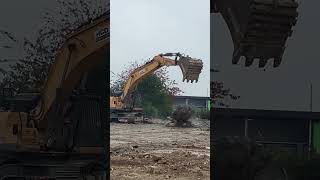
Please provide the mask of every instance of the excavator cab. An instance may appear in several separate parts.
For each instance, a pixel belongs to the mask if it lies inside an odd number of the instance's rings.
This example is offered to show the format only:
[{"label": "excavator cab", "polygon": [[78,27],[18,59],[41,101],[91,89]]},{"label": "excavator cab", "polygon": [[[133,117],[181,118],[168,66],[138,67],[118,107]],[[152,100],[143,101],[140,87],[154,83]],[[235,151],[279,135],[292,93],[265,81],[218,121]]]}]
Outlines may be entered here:
[{"label": "excavator cab", "polygon": [[183,77],[183,83],[186,79],[188,83],[190,80],[192,84],[194,81],[198,82],[199,76],[202,70],[203,66],[203,62],[199,59],[195,59],[188,56],[181,56],[178,62],[178,64],[182,71]]},{"label": "excavator cab", "polygon": [[211,9],[213,13],[220,13],[224,19],[230,31],[234,46],[234,49],[232,63],[237,64],[242,56],[246,57],[245,66],[251,66],[254,60],[255,59],[259,59],[259,67],[265,67],[268,59],[274,59],[274,67],[278,67],[281,62],[285,47],[286,40],[292,35],[292,28],[296,23],[298,14],[297,9],[299,4],[294,0],[211,0]]}]

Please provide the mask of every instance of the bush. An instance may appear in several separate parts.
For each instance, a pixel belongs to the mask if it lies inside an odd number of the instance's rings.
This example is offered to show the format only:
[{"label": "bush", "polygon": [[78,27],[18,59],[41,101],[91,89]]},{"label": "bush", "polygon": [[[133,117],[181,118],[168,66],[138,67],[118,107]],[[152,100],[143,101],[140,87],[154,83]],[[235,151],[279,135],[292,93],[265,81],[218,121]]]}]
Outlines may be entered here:
[{"label": "bush", "polygon": [[178,127],[191,126],[191,122],[189,120],[192,116],[194,113],[193,109],[191,107],[187,106],[178,106],[174,112],[173,111],[173,115],[172,115],[175,122],[174,121],[174,125]]},{"label": "bush", "polygon": [[209,120],[210,118],[210,111],[206,109],[197,109],[195,114],[196,116],[197,117],[201,119],[205,119]]}]

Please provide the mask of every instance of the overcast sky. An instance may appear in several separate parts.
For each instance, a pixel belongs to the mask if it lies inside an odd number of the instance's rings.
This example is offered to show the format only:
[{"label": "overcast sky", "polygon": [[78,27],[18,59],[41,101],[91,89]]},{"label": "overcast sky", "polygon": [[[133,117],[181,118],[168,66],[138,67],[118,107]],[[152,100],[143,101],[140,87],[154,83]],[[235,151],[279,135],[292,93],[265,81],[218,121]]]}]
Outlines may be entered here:
[{"label": "overcast sky", "polygon": [[[2,0],[0,4],[0,30],[4,30],[13,33],[16,38],[20,40],[26,37],[30,39],[34,38],[36,35],[36,30],[41,26],[43,14],[46,11],[55,7],[56,5],[55,1],[51,0],[30,0],[26,1],[16,0]],[[1,58],[13,58],[21,56],[22,54],[21,44],[14,43],[5,37],[0,35],[0,46],[5,45],[9,45],[15,48],[9,49],[0,49],[0,54]],[[15,62],[10,62],[6,63],[1,63],[0,66],[3,67],[8,67],[8,64],[11,64]]]},{"label": "overcast sky", "polygon": [[200,75],[198,83],[190,83],[182,82],[182,74],[179,67],[169,67],[168,69],[170,78],[176,80],[180,88],[185,92],[183,95],[199,96],[209,96],[210,70],[210,27],[209,0],[204,0],[200,1],[196,0],[151,0],[111,0],[111,71],[114,73],[119,73],[127,66],[129,62],[136,61],[142,61],[151,58],[159,53],[176,52],[184,53],[192,57],[202,59],[204,63],[203,71]]},{"label": "overcast sky", "polygon": [[310,111],[310,83],[313,83],[313,111],[320,111],[320,82],[319,78],[320,58],[319,48],[320,36],[320,25],[316,18],[319,14],[318,8],[320,5],[320,1],[302,1],[298,10],[299,14],[298,22],[294,29],[292,37],[288,40],[286,49],[281,66],[275,69],[270,66],[270,61],[265,71],[257,68],[257,62],[250,67],[245,69],[243,60],[239,65],[231,65],[231,60],[233,49],[232,41],[227,27],[220,14],[211,15],[211,39],[214,43],[211,47],[212,66],[222,71],[211,76],[212,79],[224,81],[226,86],[231,88],[236,93],[241,96],[240,100],[232,104],[232,107],[256,109],[266,109]]},{"label": "overcast sky", "polygon": [[[211,38],[216,43],[211,47],[212,53],[212,65],[222,71],[214,75],[212,79],[222,80],[235,92],[241,96],[240,100],[232,105],[233,107],[267,109],[298,110],[309,110],[310,82],[313,82],[313,111],[320,111],[320,81],[318,80],[320,64],[319,44],[320,40],[320,26],[316,19],[318,13],[319,1],[302,1],[299,10],[299,17],[292,36],[287,43],[287,48],[281,66],[275,69],[269,66],[265,71],[252,67],[246,68],[242,65],[231,65],[232,41],[224,21],[219,15],[212,15],[211,26]],[[172,67],[171,76],[177,80],[184,91],[191,95],[207,95],[209,68],[205,68],[209,63],[209,2],[192,0],[160,1],[137,0],[133,1],[127,0],[111,0],[111,7],[111,48],[111,67],[113,72],[119,72],[123,67],[126,61],[146,59],[151,57],[158,53],[177,51],[183,52],[192,56],[203,59],[205,63],[204,73],[201,74],[199,84],[194,85],[181,83],[181,74],[176,67]],[[51,0],[32,0],[28,1],[12,0],[2,0],[0,7],[0,29],[11,31],[21,37],[26,36],[33,36],[40,22],[43,10],[47,8],[51,8],[56,4]],[[19,54],[19,50],[0,49],[0,54],[15,56]]]},{"label": "overcast sky", "polygon": [[[37,36],[37,30],[42,27],[44,21],[43,17],[45,12],[53,12],[59,8],[58,4],[56,0],[30,0],[26,1],[16,0],[2,0],[0,3],[0,30],[4,30],[12,33],[18,40],[22,40],[25,37],[32,40]],[[14,43],[7,38],[0,35],[0,45],[9,45],[15,48],[10,49],[6,49],[0,48],[0,58],[14,58],[18,56],[21,56],[23,52],[21,46],[23,45],[20,43]],[[91,4],[95,9],[95,5],[98,1],[100,5],[101,4],[108,1],[102,0],[93,0]],[[0,65],[2,68],[14,62],[10,62],[8,63],[1,63]],[[72,2],[71,0],[68,1]],[[74,0],[72,1],[78,1]]]}]

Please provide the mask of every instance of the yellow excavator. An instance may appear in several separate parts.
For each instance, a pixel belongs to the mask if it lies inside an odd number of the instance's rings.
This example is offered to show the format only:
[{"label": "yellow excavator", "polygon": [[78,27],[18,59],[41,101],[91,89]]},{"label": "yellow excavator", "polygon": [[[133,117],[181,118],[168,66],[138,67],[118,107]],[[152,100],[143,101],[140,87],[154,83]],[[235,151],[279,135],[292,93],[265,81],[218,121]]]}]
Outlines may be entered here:
[{"label": "yellow excavator", "polygon": [[[86,178],[91,174],[95,174],[97,179],[106,179],[103,174],[108,161],[104,158],[108,156],[103,151],[105,145],[106,129],[105,121],[106,117],[104,107],[108,104],[103,104],[107,98],[104,82],[109,60],[109,12],[78,29],[68,37],[66,41],[59,51],[49,73],[48,78],[41,93],[26,93],[14,94],[8,89],[4,89],[1,96],[0,129],[0,180],[21,179],[31,178],[36,179],[73,179]],[[229,28],[234,44],[233,63],[237,64],[241,56],[246,56],[246,65],[250,66],[255,58],[260,58],[259,66],[264,67],[268,59],[273,58],[275,67],[280,65],[287,38],[291,35],[292,29],[296,22],[298,4],[293,0],[211,0],[212,9],[214,13],[220,13],[224,18]],[[125,97],[121,95],[120,99],[115,99],[115,105],[126,108]],[[187,75],[187,79],[196,80]],[[111,108],[117,109],[110,104]]]},{"label": "yellow excavator", "polygon": [[[24,93],[14,94],[8,89],[3,89],[1,99],[2,112],[0,112],[0,179],[71,179],[89,178],[106,179],[105,174],[108,162],[105,148],[106,144],[107,128],[106,122],[107,116],[105,99],[107,98],[106,77],[109,60],[109,31],[109,13],[106,13],[82,26],[69,35],[59,50],[51,67],[46,81],[41,93]],[[95,177],[91,177],[93,173]]]},{"label": "yellow excavator", "polygon": [[[166,54],[161,54],[154,56],[152,60],[149,61],[145,64],[137,68],[130,73],[126,81],[123,86],[122,92],[119,93],[119,96],[113,97],[115,96],[110,96],[110,117],[111,121],[115,121],[115,122],[119,121],[119,118],[123,118],[126,116],[137,116],[142,115],[142,109],[134,107],[134,97],[131,96],[133,91],[137,87],[138,83],[146,77],[154,72],[159,69],[166,66],[179,66],[182,72],[183,76],[183,82],[185,81],[193,83],[194,82],[198,82],[199,76],[203,67],[203,63],[202,60],[193,58],[183,55],[179,53],[164,53]],[[174,59],[169,58],[174,56]]]}]

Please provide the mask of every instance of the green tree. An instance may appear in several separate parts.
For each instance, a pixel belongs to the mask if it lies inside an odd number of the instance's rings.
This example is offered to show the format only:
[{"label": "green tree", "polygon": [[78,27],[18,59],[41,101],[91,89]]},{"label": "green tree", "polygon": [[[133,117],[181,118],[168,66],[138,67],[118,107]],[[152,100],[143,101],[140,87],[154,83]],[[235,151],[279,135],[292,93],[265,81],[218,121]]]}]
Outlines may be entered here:
[{"label": "green tree", "polygon": [[[57,7],[46,11],[42,19],[42,24],[39,30],[37,30],[37,37],[33,39],[26,37],[21,40],[16,38],[13,33],[0,29],[0,35],[6,38],[18,47],[22,44],[23,50],[23,56],[15,59],[9,59],[5,57],[0,57],[0,62],[14,62],[10,66],[9,70],[1,69],[0,67],[0,72],[3,76],[3,79],[1,80],[0,87],[12,87],[16,92],[27,91],[35,89],[40,90],[44,84],[47,77],[50,65],[53,63],[56,53],[66,39],[66,36],[71,33],[76,29],[82,26],[96,18],[108,13],[109,11],[109,0],[96,0],[92,1],[78,0],[71,0],[67,1],[61,0],[56,0],[57,4]],[[13,46],[3,45],[2,48],[16,48]]]},{"label": "green tree", "polygon": [[[152,74],[144,79],[137,87],[136,92],[140,95],[142,100],[143,100],[141,104],[146,111],[147,115],[151,116],[154,115],[158,116],[165,117],[170,115],[172,111],[172,106],[171,97],[169,93],[158,76],[154,74]],[[149,108],[151,108],[151,111],[148,111]],[[153,109],[157,110],[155,111],[155,113]]]},{"label": "green tree", "polygon": [[[154,116],[166,117],[172,113],[172,96],[177,95],[182,92],[176,85],[178,84],[169,78],[167,69],[165,67],[158,70],[154,73],[144,78],[137,86],[133,92],[136,98],[135,105],[138,106],[142,106],[145,112],[149,116]],[[143,64],[142,62],[141,64],[134,62],[128,66],[120,73],[116,75],[117,77],[111,82],[111,86],[110,91],[112,96],[118,96],[121,91],[123,86],[129,75],[132,71]]]}]

